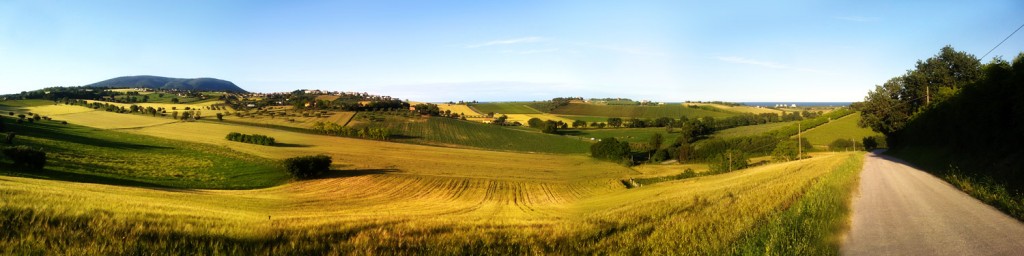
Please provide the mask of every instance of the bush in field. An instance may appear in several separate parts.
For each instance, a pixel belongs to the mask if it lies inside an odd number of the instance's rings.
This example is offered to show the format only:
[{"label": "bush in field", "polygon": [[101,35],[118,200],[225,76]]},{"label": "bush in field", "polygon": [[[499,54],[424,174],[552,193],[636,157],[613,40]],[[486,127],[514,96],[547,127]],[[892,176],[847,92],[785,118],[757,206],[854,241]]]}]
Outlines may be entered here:
[{"label": "bush in field", "polygon": [[829,149],[833,151],[846,151],[854,149],[855,146],[854,141],[840,138],[835,140],[829,144]]},{"label": "bush in field", "polygon": [[625,141],[621,141],[621,142],[614,138],[606,138],[590,146],[591,157],[607,160],[618,161],[629,157],[630,151],[629,143]]},{"label": "bush in field", "polygon": [[288,172],[294,177],[298,179],[306,179],[318,177],[329,170],[332,160],[330,156],[324,155],[318,155],[314,156],[304,156],[285,159],[284,164]]},{"label": "bush in field", "polygon": [[41,169],[44,167],[46,160],[46,156],[45,152],[27,147],[28,146],[20,145],[22,146],[9,147],[5,147],[2,151],[5,156],[13,161],[15,165],[20,165],[27,166],[34,169]]},{"label": "bush in field", "polygon": [[226,139],[233,141],[236,141],[246,143],[254,144],[271,146],[276,143],[274,138],[265,135],[253,134],[243,134],[235,132],[227,134]]},{"label": "bush in field", "polygon": [[748,157],[743,151],[733,149],[729,149],[711,159],[709,168],[712,173],[724,173],[746,168],[749,164]]},{"label": "bush in field", "polygon": [[868,151],[880,148],[887,148],[886,144],[885,139],[880,136],[867,136],[869,137],[864,137],[862,140],[865,150],[869,150]]},{"label": "bush in field", "polygon": [[8,132],[4,137],[4,142],[7,144],[12,144],[15,137],[16,136],[14,132]]}]

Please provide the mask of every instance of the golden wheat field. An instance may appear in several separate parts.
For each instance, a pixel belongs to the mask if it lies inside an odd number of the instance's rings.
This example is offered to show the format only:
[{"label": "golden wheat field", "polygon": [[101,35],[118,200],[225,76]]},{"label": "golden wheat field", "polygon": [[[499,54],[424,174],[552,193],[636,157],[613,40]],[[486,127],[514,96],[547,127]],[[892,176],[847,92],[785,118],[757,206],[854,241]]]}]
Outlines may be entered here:
[{"label": "golden wheat field", "polygon": [[[628,190],[620,182],[625,178],[676,174],[687,167],[702,171],[702,165],[670,165],[629,168],[583,156],[504,152],[424,146],[308,134],[214,121],[178,122],[164,118],[50,106],[37,106],[30,110],[68,118],[81,125],[178,140],[211,144],[273,160],[309,154],[329,154],[337,165],[327,178],[293,182],[281,186],[251,190],[210,190],[131,187],[0,176],[0,211],[12,221],[8,228],[26,231],[26,236],[2,240],[8,253],[27,248],[52,248],[71,254],[128,254],[132,247],[182,253],[205,252],[211,254],[396,254],[521,254],[526,253],[597,254],[719,254],[731,252],[730,245],[760,221],[799,198],[803,190],[844,163],[860,161],[858,153],[821,154],[807,160],[762,166],[730,173],[661,183]],[[223,138],[229,131],[270,135],[286,146],[270,147],[228,141]]]}]

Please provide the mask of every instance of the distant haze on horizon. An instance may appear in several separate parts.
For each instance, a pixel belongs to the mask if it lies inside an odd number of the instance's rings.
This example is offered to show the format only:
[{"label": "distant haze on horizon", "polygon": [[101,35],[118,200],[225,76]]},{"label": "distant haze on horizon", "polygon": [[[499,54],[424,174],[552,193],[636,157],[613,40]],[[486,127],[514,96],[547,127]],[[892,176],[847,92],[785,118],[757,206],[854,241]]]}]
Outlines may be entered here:
[{"label": "distant haze on horizon", "polygon": [[[274,2],[242,1],[0,1],[0,95],[57,86],[80,86],[120,76],[151,75],[183,78],[211,77],[231,81],[246,90],[257,92],[280,92],[304,89],[366,92],[419,101],[531,101],[566,96],[593,98],[617,97],[658,101],[805,102],[860,102],[866,92],[913,67],[916,60],[932,57],[946,44],[980,57],[1024,22],[1024,1],[946,1],[795,1],[775,2],[747,1],[653,1],[611,2],[581,1],[331,1]],[[1024,33],[1016,34],[982,61],[988,63],[994,55],[1009,60],[1024,50]]]}]

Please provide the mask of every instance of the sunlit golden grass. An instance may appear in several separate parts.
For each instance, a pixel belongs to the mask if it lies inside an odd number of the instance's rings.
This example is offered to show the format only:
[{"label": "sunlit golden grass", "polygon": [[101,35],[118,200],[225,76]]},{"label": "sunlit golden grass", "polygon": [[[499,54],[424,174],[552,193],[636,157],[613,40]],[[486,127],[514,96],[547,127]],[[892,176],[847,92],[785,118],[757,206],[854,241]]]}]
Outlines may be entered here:
[{"label": "sunlit golden grass", "polygon": [[564,123],[570,124],[575,120],[556,115],[543,113],[545,114],[507,114],[508,118],[506,122],[518,122],[525,126],[528,125],[528,121],[533,118],[537,118],[543,121],[551,120],[554,121],[561,121]]},{"label": "sunlit golden grass", "polygon": [[475,111],[475,110],[464,104],[438,104],[438,108],[439,108],[441,112],[450,111],[455,114],[471,116],[482,116],[482,114]]},{"label": "sunlit golden grass", "polygon": [[[676,253],[716,254],[729,251],[731,242],[752,228],[762,219],[792,203],[818,177],[828,173],[853,154],[839,154],[819,158],[749,169],[732,173],[657,184],[629,190],[595,182],[548,182],[538,178],[526,181],[483,178],[443,177],[397,173],[367,173],[294,183],[274,188],[244,191],[161,190],[7,177],[0,177],[1,208],[12,223],[7,224],[13,231],[34,230],[32,238],[18,237],[0,241],[7,248],[46,248],[87,253],[121,252],[132,247],[168,249],[181,252],[218,250],[223,251],[341,253],[366,252],[502,253],[548,252],[563,253]],[[212,244],[179,241],[203,238],[218,241]],[[60,243],[69,234],[89,235]]]},{"label": "sunlit golden grass", "polygon": [[[732,243],[793,203],[821,177],[833,171],[857,153],[823,154],[799,161],[755,167],[730,173],[667,182],[626,190],[619,179],[636,175],[639,171],[577,155],[532,154],[424,146],[316,135],[242,125],[207,122],[176,122],[121,130],[133,133],[209,144],[272,159],[321,153],[331,155],[337,165],[327,178],[295,182],[271,188],[251,190],[154,189],[0,176],[0,253],[17,254],[44,252],[63,254],[130,254],[138,251],[177,254],[532,254],[719,254],[731,252]],[[228,131],[268,135],[289,146],[267,147],[223,140]],[[131,115],[93,111],[94,119],[83,119],[80,124],[101,126],[117,118]],[[640,167],[652,175],[672,171],[653,167]]]}]

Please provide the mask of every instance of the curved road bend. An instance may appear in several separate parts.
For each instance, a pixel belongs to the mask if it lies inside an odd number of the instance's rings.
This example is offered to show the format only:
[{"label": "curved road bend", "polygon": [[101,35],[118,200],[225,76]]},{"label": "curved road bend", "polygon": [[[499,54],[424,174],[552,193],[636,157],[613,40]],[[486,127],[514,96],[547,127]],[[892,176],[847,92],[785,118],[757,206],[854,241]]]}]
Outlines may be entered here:
[{"label": "curved road bend", "polygon": [[860,175],[859,193],[854,196],[851,231],[846,236],[842,249],[843,255],[1024,255],[1024,224],[971,197],[935,176],[914,168],[899,160],[888,156],[880,155],[875,152],[866,155],[863,169]]}]

